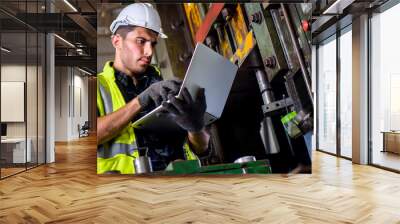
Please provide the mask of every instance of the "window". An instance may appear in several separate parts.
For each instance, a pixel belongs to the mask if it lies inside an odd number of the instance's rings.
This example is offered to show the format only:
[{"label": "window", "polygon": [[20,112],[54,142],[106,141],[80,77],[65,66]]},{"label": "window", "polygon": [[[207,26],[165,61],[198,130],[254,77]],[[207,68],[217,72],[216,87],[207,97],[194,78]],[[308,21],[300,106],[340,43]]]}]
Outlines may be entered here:
[{"label": "window", "polygon": [[318,80],[318,122],[318,149],[332,153],[336,153],[336,134],[337,130],[336,125],[336,83],[337,79],[336,64],[336,36],[333,36],[323,43],[319,45],[317,54],[318,74],[317,72]]},{"label": "window", "polygon": [[398,41],[400,38],[400,32],[392,27],[398,27],[398,22],[400,19],[400,3],[393,7],[379,14],[374,14],[371,20],[371,77],[370,118],[371,122],[370,129],[370,135],[372,143],[371,155],[372,163],[373,164],[393,169],[400,170],[400,133],[393,131],[400,131],[400,70],[398,52],[400,52],[400,46]]},{"label": "window", "polygon": [[318,47],[317,61],[318,73],[318,88],[317,92],[318,96],[317,102],[318,112],[318,144],[317,146],[319,150],[335,154],[348,158],[352,158],[352,26],[350,25],[339,31],[340,36],[335,35],[322,42]]}]

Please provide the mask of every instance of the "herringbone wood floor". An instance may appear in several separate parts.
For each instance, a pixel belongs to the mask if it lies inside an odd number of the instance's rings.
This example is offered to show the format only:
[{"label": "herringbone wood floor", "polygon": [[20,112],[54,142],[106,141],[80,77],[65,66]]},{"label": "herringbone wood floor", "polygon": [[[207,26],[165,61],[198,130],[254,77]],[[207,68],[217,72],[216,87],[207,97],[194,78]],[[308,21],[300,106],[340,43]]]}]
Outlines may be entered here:
[{"label": "herringbone wood floor", "polygon": [[287,178],[278,175],[235,177],[220,177],[150,178],[126,176],[99,176],[95,174],[96,147],[94,138],[86,138],[80,141],[67,144],[56,144],[56,163],[40,167],[7,179],[0,181],[0,223],[184,223],[392,223],[400,223],[400,175],[368,166],[351,165],[351,162],[318,152],[314,154],[313,175],[298,175]]}]

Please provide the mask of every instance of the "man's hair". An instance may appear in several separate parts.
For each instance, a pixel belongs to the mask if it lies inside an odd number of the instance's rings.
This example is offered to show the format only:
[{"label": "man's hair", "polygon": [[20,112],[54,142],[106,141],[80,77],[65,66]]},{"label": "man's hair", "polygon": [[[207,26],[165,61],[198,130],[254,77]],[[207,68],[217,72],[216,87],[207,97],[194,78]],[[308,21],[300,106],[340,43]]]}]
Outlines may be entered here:
[{"label": "man's hair", "polygon": [[137,27],[135,26],[120,26],[115,33],[115,34],[119,34],[123,39],[125,39],[128,33],[132,31]]}]

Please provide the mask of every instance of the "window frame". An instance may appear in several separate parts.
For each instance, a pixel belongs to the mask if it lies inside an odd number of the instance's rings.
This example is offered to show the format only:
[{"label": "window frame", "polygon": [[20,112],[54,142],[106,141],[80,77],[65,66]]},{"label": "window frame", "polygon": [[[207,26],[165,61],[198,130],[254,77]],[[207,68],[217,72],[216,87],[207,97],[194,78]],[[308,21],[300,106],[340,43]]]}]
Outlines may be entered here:
[{"label": "window frame", "polygon": [[385,170],[397,173],[400,173],[400,170],[395,169],[382,165],[373,162],[373,143],[372,120],[372,64],[372,22],[373,14],[381,14],[399,4],[400,4],[400,0],[389,0],[383,4],[375,9],[368,12],[368,30],[367,34],[368,42],[368,67],[367,71],[368,85],[368,110],[367,114],[368,118],[368,131],[367,129],[368,135],[368,165],[379,168]]},{"label": "window frame", "polygon": [[[340,105],[341,101],[340,96],[340,84],[341,78],[340,80],[341,75],[340,66],[340,37],[348,32],[352,32],[352,21],[350,23],[339,29],[331,35],[317,42],[316,47],[316,88],[317,92],[316,96],[317,100],[316,107],[316,116],[315,116],[317,120],[316,125],[316,150],[318,151],[349,160],[352,160],[352,158],[342,155],[341,150],[341,132]],[[336,62],[335,60],[336,66],[336,153],[329,152],[319,147],[319,128],[320,130],[319,123],[319,113],[320,109],[319,105],[319,94],[318,94],[320,87],[319,60],[319,51],[320,45],[327,43],[331,41],[336,41]],[[348,20],[345,17],[344,20]]]}]

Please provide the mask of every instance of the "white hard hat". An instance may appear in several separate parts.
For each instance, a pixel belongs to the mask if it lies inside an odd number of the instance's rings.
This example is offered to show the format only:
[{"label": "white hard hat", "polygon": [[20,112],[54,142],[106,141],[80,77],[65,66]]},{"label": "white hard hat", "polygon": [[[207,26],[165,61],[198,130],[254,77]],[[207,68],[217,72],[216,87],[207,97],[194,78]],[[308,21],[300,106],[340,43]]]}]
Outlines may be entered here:
[{"label": "white hard hat", "polygon": [[160,17],[158,13],[151,4],[147,3],[136,3],[127,6],[121,11],[116,19],[112,23],[110,27],[112,34],[114,34],[120,26],[138,26],[146,28],[154,31],[158,33],[161,38],[167,38],[167,35],[164,34],[161,26],[161,22]]}]

